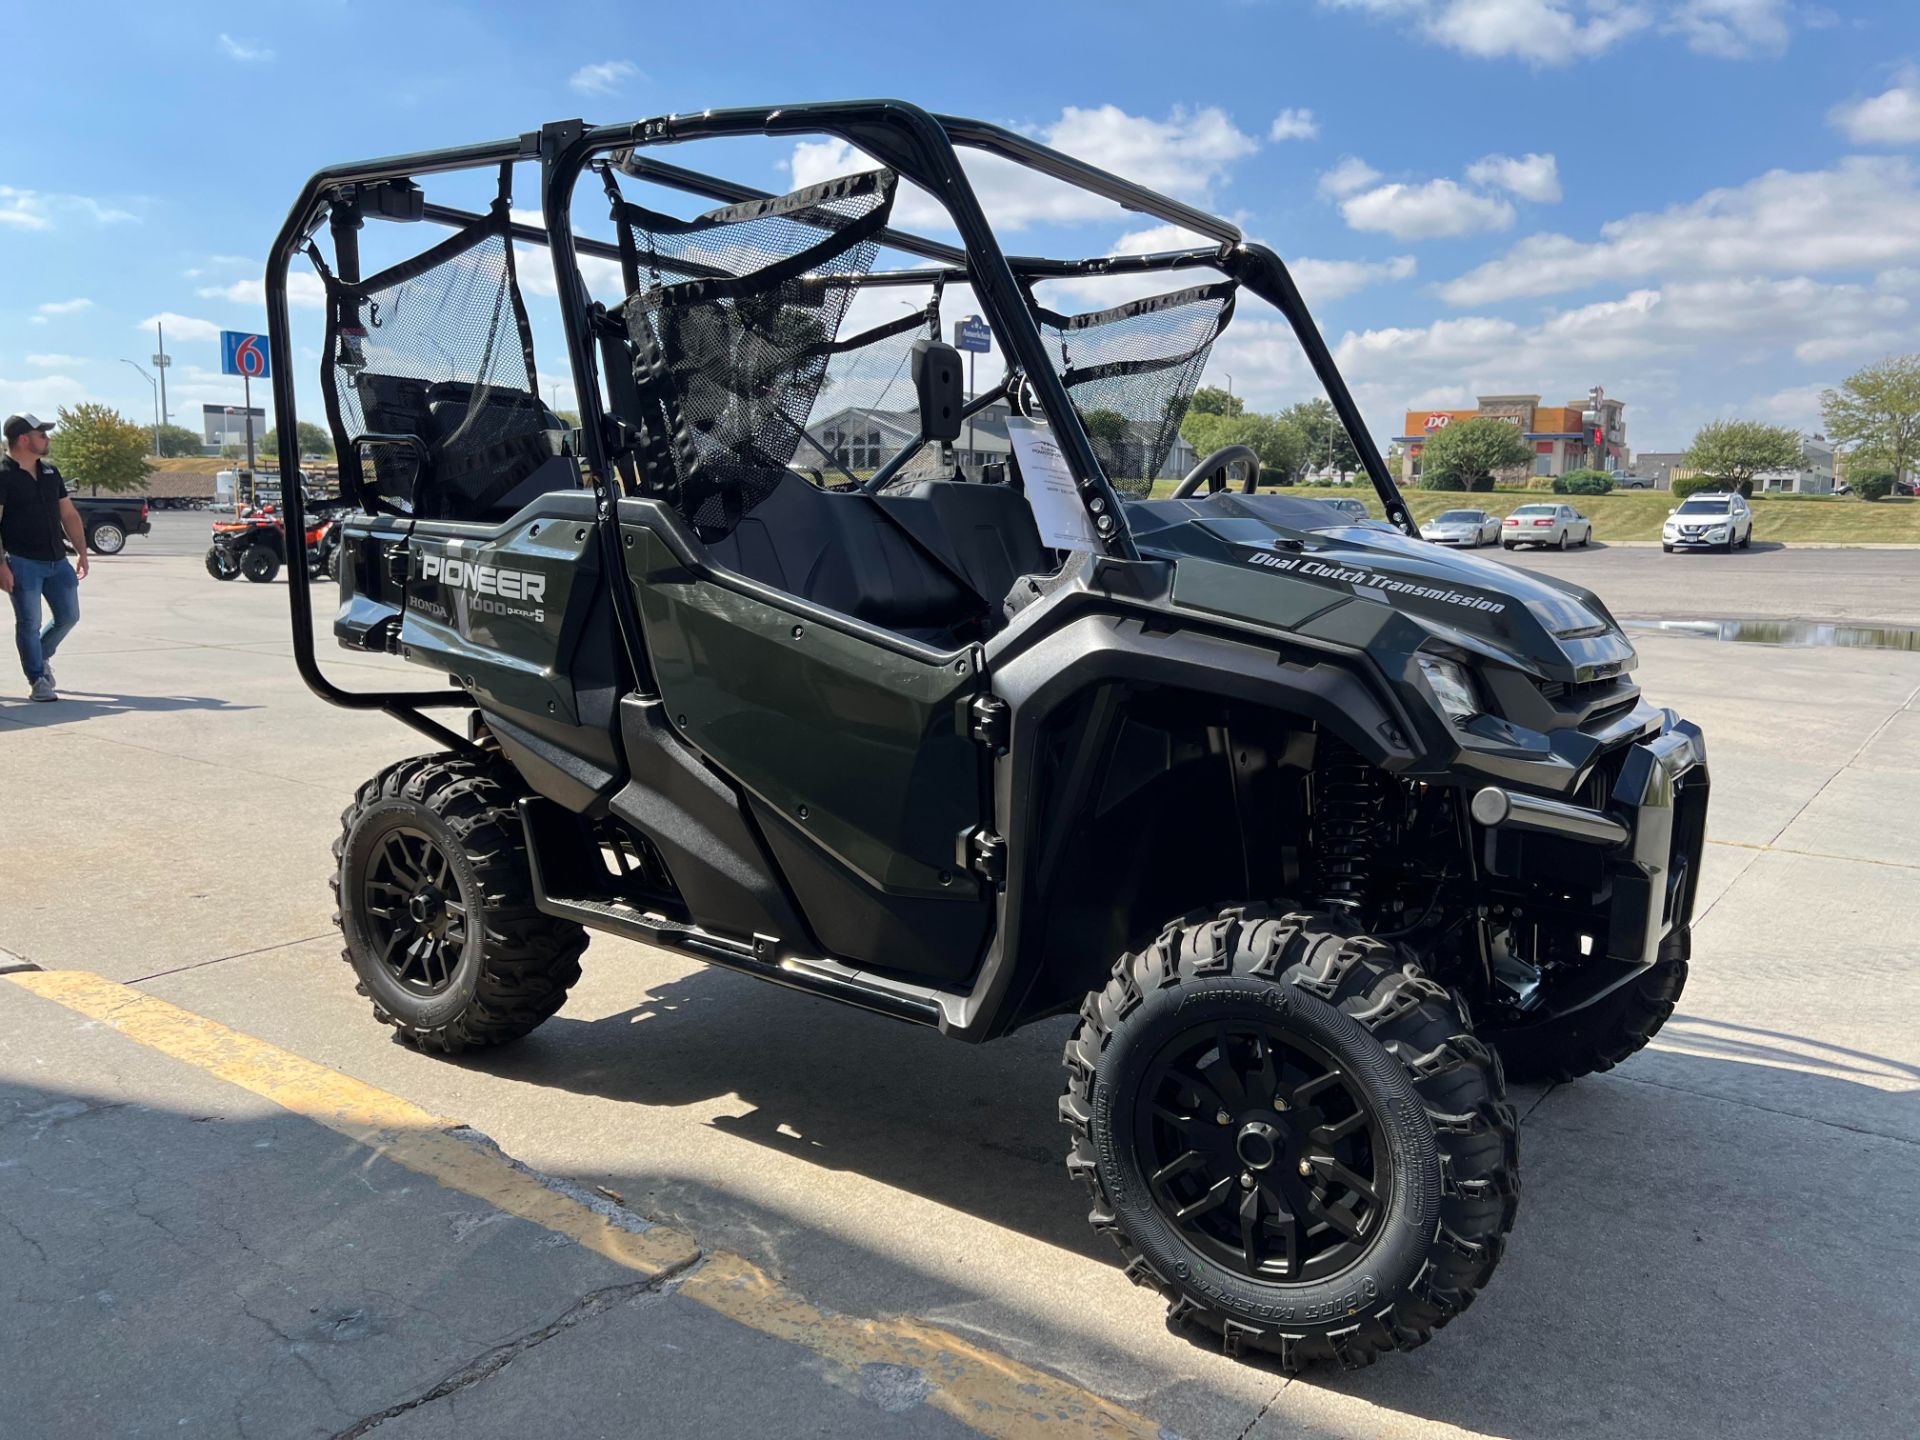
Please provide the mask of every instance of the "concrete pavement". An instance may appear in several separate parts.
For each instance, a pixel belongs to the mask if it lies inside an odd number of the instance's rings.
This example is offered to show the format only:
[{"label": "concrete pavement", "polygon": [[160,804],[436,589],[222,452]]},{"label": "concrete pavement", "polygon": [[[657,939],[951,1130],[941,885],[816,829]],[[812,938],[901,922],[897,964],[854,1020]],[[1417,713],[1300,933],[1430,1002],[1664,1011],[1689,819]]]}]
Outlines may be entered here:
[{"label": "concrete pavement", "polygon": [[[1911,898],[1920,869],[1912,748],[1920,728],[1920,655],[1868,651],[1796,651],[1655,638],[1641,644],[1647,691],[1706,726],[1716,784],[1693,982],[1657,1046],[1607,1077],[1520,1095],[1525,1192],[1511,1251],[1485,1296],[1431,1345],[1357,1375],[1293,1380],[1221,1358],[1165,1330],[1157,1301],[1130,1286],[1084,1224],[1053,1113],[1063,1021],[976,1049],[601,937],[565,1011],[521,1045],[448,1064],[393,1045],[356,995],[326,921],[326,845],[354,782],[420,744],[397,724],[332,710],[306,694],[281,651],[285,586],[217,585],[188,556],[101,562],[61,675],[93,708],[0,703],[0,784],[52,781],[63,798],[0,856],[0,944],[46,967],[94,970],[487,1133],[528,1166],[618,1194],[634,1212],[757,1265],[808,1302],[839,1314],[928,1325],[1110,1401],[1184,1436],[1907,1433],[1917,1370],[1904,1337],[1920,1313],[1920,1230],[1908,1200],[1920,1187],[1920,986]],[[630,1384],[670,1415],[743,1416],[741,1433],[771,1433],[748,1392],[783,1363],[722,1337],[718,1372],[643,1364],[657,1302],[580,1325],[460,1391],[456,1404],[395,1417],[426,1435],[551,1410],[556,1399]],[[102,1064],[43,1014],[0,1058],[0,1082],[92,1103],[101,1088],[29,1068],[39,1059],[95,1077]],[[1837,566],[1816,577],[1849,613],[1871,617],[1888,578]],[[148,1069],[114,1058],[131,1093],[166,1095]],[[226,1373],[244,1390],[267,1352],[240,1348]],[[839,1416],[820,1401],[801,1386],[787,1420]],[[502,1319],[537,1329],[555,1312],[535,1306]],[[94,1320],[63,1317],[52,1333],[80,1336]],[[393,1393],[421,1378],[396,1357]],[[1699,570],[1729,557],[1662,557]],[[563,1274],[576,1300],[593,1277]]]}]

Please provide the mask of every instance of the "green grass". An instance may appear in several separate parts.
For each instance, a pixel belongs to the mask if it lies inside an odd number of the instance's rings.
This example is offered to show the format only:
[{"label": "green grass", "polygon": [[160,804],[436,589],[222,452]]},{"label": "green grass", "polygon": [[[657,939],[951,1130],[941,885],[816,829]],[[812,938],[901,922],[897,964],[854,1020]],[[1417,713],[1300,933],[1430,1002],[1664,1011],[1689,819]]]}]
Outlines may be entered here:
[{"label": "green grass", "polygon": [[[1754,496],[1755,538],[1761,542],[1854,544],[1871,543],[1920,544],[1920,502],[1908,496],[1869,503],[1849,497],[1811,496],[1763,496]],[[1417,521],[1423,521],[1449,508],[1482,508],[1502,516],[1527,503],[1567,501],[1593,520],[1596,541],[1658,541],[1663,520],[1677,502],[1664,491],[1617,492],[1606,496],[1557,497],[1546,491],[1499,491],[1488,495],[1412,490],[1405,493]],[[1371,488],[1290,487],[1260,492],[1326,499],[1345,496],[1361,499],[1376,517],[1384,513]],[[1156,496],[1170,492],[1174,482],[1156,483]]]}]

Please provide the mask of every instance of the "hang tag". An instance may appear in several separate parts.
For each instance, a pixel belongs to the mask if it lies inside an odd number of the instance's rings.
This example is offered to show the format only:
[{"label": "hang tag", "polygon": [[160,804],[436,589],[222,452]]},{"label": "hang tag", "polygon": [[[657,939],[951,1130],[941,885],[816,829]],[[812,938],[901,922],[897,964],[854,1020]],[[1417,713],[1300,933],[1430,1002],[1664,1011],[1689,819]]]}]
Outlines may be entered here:
[{"label": "hang tag", "polygon": [[1042,543],[1051,548],[1063,550],[1097,550],[1099,542],[1078,491],[1074,477],[1046,422],[1011,416],[1005,422]]}]

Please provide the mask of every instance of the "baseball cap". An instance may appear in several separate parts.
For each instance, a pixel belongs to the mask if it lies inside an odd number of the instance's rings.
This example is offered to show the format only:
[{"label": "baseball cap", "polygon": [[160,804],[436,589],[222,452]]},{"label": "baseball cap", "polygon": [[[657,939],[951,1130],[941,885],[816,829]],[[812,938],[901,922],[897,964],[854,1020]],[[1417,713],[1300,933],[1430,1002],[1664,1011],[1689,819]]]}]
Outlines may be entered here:
[{"label": "baseball cap", "polygon": [[54,422],[46,422],[29,413],[20,413],[9,416],[4,423],[4,438],[6,444],[11,445],[27,432],[35,430],[50,431],[55,428]]}]

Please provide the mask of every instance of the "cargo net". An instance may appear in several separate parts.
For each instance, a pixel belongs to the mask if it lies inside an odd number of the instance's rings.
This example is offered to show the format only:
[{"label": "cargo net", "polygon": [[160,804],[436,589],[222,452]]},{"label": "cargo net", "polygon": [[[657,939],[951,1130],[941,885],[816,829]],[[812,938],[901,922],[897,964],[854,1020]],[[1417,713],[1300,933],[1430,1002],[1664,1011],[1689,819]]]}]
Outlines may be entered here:
[{"label": "cargo net", "polygon": [[341,282],[310,252],[325,281],[329,299],[328,333],[322,363],[323,390],[340,455],[353,456],[361,436],[394,437],[365,445],[360,478],[362,496],[398,513],[447,518],[480,517],[556,452],[561,423],[538,398],[530,329],[515,277],[505,195],[492,213],[420,255],[358,283]]},{"label": "cargo net", "polygon": [[1167,462],[1212,345],[1232,317],[1237,286],[1229,280],[1146,298],[1106,310],[1066,316],[1033,304],[1033,312],[1057,371],[1075,405],[1108,480],[1121,492],[1145,496]]},{"label": "cargo net", "polygon": [[658,489],[662,469],[671,473],[678,508],[704,539],[721,537],[778,485],[805,437],[805,427],[835,357],[837,336],[859,279],[871,266],[893,201],[896,179],[890,171],[878,171],[823,183],[785,196],[730,206],[682,221],[615,198],[614,212],[632,292],[622,308],[633,364],[648,481]]}]

